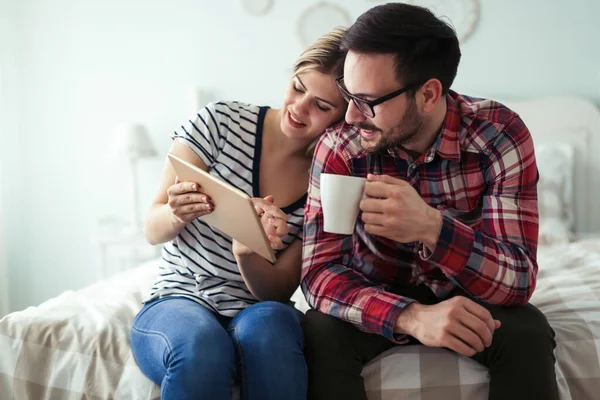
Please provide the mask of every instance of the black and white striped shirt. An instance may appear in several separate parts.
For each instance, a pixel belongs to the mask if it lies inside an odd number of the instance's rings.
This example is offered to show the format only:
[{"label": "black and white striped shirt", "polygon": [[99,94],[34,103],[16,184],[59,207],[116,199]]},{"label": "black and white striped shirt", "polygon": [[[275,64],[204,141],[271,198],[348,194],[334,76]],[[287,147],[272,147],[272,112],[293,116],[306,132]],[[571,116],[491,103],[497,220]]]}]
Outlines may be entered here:
[{"label": "black and white striped shirt", "polygon": [[[163,296],[181,296],[189,298],[219,314],[232,317],[246,307],[258,301],[250,292],[242,277],[232,252],[232,241],[230,237],[205,223],[201,218],[188,223],[180,234],[163,247],[160,268],[161,273],[154,283],[146,302]],[[219,102],[209,104],[198,113],[196,117],[174,133],[173,138],[189,146],[209,166],[209,173],[227,182],[252,197],[259,197],[259,175],[263,122],[268,108],[235,102]],[[282,209],[288,216],[289,234],[283,238],[284,249],[296,239],[301,240],[306,195]]]}]

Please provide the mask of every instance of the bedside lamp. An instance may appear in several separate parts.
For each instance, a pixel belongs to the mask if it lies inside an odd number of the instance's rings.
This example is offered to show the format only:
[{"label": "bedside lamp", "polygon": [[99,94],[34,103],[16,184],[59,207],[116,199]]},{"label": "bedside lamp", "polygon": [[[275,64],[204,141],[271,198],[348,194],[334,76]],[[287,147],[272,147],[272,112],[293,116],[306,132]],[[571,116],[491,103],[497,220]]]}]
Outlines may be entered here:
[{"label": "bedside lamp", "polygon": [[130,227],[131,233],[142,233],[142,228],[138,200],[138,186],[137,163],[139,159],[153,157],[158,154],[150,139],[149,132],[143,124],[127,123],[120,125],[116,128],[111,148],[109,154],[110,158],[129,161],[129,167],[132,213],[132,224]]}]

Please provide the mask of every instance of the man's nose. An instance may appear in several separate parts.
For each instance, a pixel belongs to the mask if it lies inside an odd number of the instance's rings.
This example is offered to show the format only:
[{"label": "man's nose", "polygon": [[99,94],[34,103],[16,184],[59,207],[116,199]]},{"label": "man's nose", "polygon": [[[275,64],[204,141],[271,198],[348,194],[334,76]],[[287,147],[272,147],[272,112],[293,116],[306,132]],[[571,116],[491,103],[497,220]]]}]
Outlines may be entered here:
[{"label": "man's nose", "polygon": [[345,121],[349,124],[355,124],[364,121],[366,118],[362,112],[358,109],[354,101],[352,100],[348,103],[348,107],[345,116]]}]

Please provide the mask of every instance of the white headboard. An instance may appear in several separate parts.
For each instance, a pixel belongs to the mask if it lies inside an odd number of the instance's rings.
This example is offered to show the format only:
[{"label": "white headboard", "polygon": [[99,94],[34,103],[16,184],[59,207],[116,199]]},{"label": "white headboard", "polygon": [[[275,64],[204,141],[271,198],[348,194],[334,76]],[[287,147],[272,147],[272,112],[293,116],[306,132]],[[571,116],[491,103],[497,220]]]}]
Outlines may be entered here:
[{"label": "white headboard", "polygon": [[600,233],[600,205],[596,204],[600,197],[600,112],[594,104],[584,99],[568,97],[553,97],[537,99],[501,102],[519,114],[528,127],[531,133],[536,146],[542,143],[566,143],[571,145],[575,151],[573,198],[574,229],[576,233]]}]

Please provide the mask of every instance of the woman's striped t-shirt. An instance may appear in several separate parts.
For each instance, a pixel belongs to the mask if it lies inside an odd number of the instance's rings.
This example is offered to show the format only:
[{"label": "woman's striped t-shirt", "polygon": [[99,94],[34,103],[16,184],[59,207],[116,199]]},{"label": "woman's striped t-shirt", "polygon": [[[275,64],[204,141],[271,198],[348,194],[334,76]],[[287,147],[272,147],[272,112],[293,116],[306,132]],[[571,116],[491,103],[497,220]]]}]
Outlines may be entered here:
[{"label": "woman's striped t-shirt", "polygon": [[[182,296],[192,299],[214,312],[231,317],[244,308],[258,301],[251,293],[244,282],[232,252],[232,241],[230,237],[205,223],[202,219],[196,219],[186,225],[179,235],[163,246],[160,272],[145,302],[165,296]],[[235,102],[220,102],[209,104],[198,113],[196,117],[174,133],[173,138],[189,146],[209,167],[209,173],[243,191],[251,197],[259,197],[259,173],[263,124],[268,107],[261,107]],[[289,234],[283,238],[285,249],[295,240],[301,240],[306,195],[282,209],[288,216]]]}]

